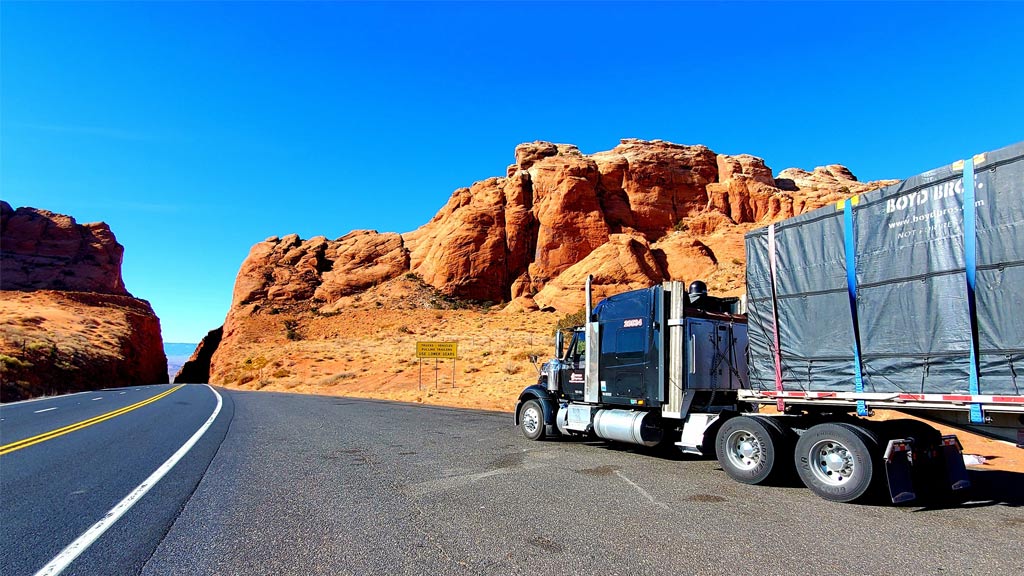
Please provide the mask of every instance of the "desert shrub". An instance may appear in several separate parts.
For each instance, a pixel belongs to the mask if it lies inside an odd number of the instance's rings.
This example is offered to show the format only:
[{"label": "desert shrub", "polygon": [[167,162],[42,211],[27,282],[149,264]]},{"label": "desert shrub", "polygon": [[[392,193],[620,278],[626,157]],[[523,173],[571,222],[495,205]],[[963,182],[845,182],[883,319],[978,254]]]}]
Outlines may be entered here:
[{"label": "desert shrub", "polygon": [[284,378],[291,375],[291,373],[288,369],[284,368],[279,368],[272,373],[273,378]]},{"label": "desert shrub", "polygon": [[27,350],[33,352],[38,352],[42,350],[47,349],[51,347],[51,345],[44,342],[33,342],[26,346]]},{"label": "desert shrub", "polygon": [[356,377],[356,374],[352,372],[343,372],[338,374],[328,377],[321,382],[322,385],[328,385],[335,384],[342,381],[354,378]]},{"label": "desert shrub", "polygon": [[33,364],[11,356],[0,354],[0,369],[5,370],[32,368]]},{"label": "desert shrub", "polygon": [[537,349],[530,349],[528,350],[521,350],[514,353],[512,357],[514,361],[515,360],[527,361],[530,360],[531,356],[536,356],[543,357],[547,354],[550,354],[550,351]]},{"label": "desert shrub", "polygon": [[585,310],[583,309],[578,311],[564,316],[558,320],[552,332],[552,336],[559,331],[568,331],[577,326],[583,325],[585,321]]},{"label": "desert shrub", "polygon": [[288,339],[294,341],[302,340],[302,336],[296,331],[298,324],[296,320],[286,320],[282,323],[285,329],[285,334]]},{"label": "desert shrub", "polygon": [[505,363],[503,370],[506,374],[513,375],[518,373],[522,370],[521,366],[513,362],[510,361]]}]

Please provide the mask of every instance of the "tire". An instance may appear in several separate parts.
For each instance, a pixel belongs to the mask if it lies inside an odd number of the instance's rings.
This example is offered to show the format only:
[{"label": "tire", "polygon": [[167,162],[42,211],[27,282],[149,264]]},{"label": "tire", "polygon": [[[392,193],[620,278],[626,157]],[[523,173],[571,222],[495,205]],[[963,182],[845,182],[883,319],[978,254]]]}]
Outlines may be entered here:
[{"label": "tire", "polygon": [[777,428],[758,417],[741,416],[728,419],[721,427],[716,435],[715,450],[719,462],[725,472],[735,481],[746,484],[763,484],[776,475],[779,450],[777,449],[782,441],[782,435]]},{"label": "tire", "polygon": [[775,430],[775,452],[778,456],[771,477],[772,481],[781,485],[788,485],[793,486],[797,485],[797,475],[794,463],[788,455],[793,453],[796,440],[796,433],[783,422],[790,418],[762,416],[750,416],[763,422],[769,427]]},{"label": "tire", "polygon": [[520,409],[519,417],[520,427],[523,434],[527,439],[536,441],[544,439],[546,435],[546,431],[544,410],[540,402],[535,398],[524,403]]},{"label": "tire", "polygon": [[814,426],[803,433],[796,443],[794,453],[797,471],[804,484],[813,492],[824,499],[835,502],[852,502],[868,498],[877,483],[876,479],[881,473],[875,457],[881,453],[875,435],[856,425],[841,423],[826,423]]}]

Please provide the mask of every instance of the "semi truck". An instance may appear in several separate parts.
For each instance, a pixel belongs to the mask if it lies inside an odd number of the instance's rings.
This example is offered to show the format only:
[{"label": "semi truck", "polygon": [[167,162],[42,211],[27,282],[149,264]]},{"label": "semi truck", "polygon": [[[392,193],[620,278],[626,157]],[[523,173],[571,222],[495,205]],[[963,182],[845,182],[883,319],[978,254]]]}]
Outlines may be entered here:
[{"label": "semi truck", "polygon": [[874,419],[874,410],[893,410],[1024,446],[1024,142],[973,157],[752,231],[746,235],[746,294],[726,299],[709,295],[703,282],[673,281],[613,295],[592,306],[591,278],[586,281],[584,325],[555,335],[556,357],[540,365],[538,382],[521,392],[513,417],[526,438],[592,437],[646,446],[673,446],[687,453],[716,457],[726,475],[745,484],[773,483],[795,475],[819,497],[836,502],[862,501],[887,494],[894,504],[965,492],[970,485],[958,439],[916,418]]}]

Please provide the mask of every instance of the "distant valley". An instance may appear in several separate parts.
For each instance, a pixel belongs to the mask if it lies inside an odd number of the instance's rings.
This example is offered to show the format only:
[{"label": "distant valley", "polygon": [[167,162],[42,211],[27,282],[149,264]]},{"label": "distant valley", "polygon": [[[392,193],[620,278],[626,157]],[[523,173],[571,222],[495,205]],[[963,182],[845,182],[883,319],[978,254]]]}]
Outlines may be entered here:
[{"label": "distant valley", "polygon": [[167,358],[168,370],[169,377],[171,380],[181,367],[188,359],[197,347],[197,343],[164,343],[164,351]]}]

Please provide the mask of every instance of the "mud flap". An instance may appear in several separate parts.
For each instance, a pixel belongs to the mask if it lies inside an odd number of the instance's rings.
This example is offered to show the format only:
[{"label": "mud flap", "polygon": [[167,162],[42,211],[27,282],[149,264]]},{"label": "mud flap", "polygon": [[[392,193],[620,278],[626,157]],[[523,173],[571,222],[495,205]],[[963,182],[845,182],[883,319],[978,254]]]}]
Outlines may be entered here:
[{"label": "mud flap", "polygon": [[889,441],[884,454],[886,476],[891,499],[894,504],[898,504],[915,500],[917,496],[914,490],[912,474],[912,460],[913,456],[912,441],[903,439],[894,439]]},{"label": "mud flap", "polygon": [[966,467],[963,460],[962,447],[958,439],[955,435],[944,435],[942,439],[941,449],[947,475],[948,484],[954,492],[970,488],[971,484],[968,478]]}]

